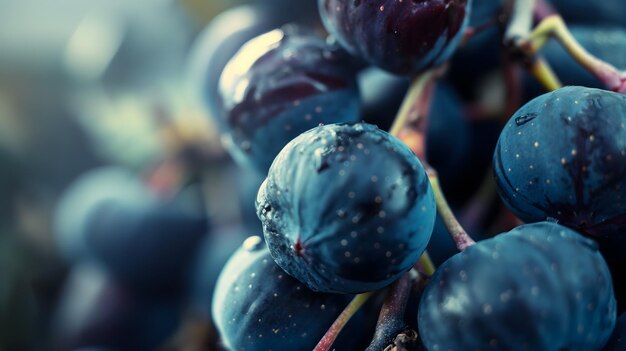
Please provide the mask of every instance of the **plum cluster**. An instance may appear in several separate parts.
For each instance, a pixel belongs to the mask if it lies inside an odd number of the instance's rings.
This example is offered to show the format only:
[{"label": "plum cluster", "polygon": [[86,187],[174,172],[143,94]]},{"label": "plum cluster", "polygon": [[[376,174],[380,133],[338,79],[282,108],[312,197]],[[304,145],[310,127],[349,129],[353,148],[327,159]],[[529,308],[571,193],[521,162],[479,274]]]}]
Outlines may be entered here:
[{"label": "plum cluster", "polygon": [[[426,83],[420,95],[412,95],[421,78],[452,64],[451,72],[473,70],[467,76],[492,74],[486,60],[504,71],[519,52],[502,62],[480,56],[501,49],[506,18],[517,15],[502,1],[426,0],[422,1],[318,0],[320,22],[330,36],[325,40],[298,24],[259,34],[219,67],[221,72],[217,89],[209,90],[207,102],[222,128],[225,144],[238,164],[253,164],[263,180],[254,203],[265,236],[249,238],[221,272],[211,310],[225,347],[235,350],[313,349],[325,344],[326,330],[342,319],[354,294],[382,291],[364,312],[381,311],[375,334],[359,335],[349,323],[345,332],[352,344],[341,338],[333,345],[337,350],[361,348],[374,337],[368,351],[386,344],[392,350],[603,350],[618,350],[622,324],[615,329],[621,285],[615,262],[624,263],[606,248],[626,234],[626,96],[606,90],[572,59],[570,53],[549,45],[544,54],[548,61],[564,61],[555,71],[575,84],[541,95],[528,76],[517,79],[520,104],[503,128],[497,120],[509,106],[492,102],[501,86],[489,80],[476,83],[438,77],[440,85]],[[603,59],[623,64],[610,56],[625,48],[624,29],[605,29],[615,34],[602,43],[584,26],[574,28],[574,37]],[[464,240],[457,254],[451,242],[445,242],[448,230],[455,241],[466,235],[459,220],[481,241]],[[470,194],[451,193],[447,203],[439,185],[448,190],[473,181]],[[426,281],[428,261],[427,246],[439,266]],[[459,49],[463,40],[483,25],[488,29]],[[361,323],[360,330],[371,330],[373,320],[359,316]],[[558,10],[541,2],[536,14]],[[485,201],[497,192],[503,203]],[[416,100],[401,104],[404,93]],[[395,123],[409,116],[399,130]],[[410,294],[402,288],[411,279]]]},{"label": "plum cluster", "polygon": [[[118,167],[99,168],[78,177],[60,198],[54,218],[54,240],[63,259],[73,265],[54,315],[58,349],[100,348],[118,350],[233,350],[502,351],[615,351],[624,349],[626,291],[626,96],[618,91],[626,80],[626,21],[615,13],[624,9],[623,0],[607,0],[592,6],[585,1],[535,0],[264,0],[233,7],[215,17],[194,43],[186,70],[192,92],[219,132],[221,162],[233,160],[237,175],[228,181],[243,205],[233,210],[225,197],[232,195],[203,163],[207,156],[189,145],[182,145],[171,160],[145,178]],[[238,212],[240,223],[219,217],[229,211]],[[184,144],[187,130],[177,130],[173,138]],[[31,301],[11,295],[17,308]],[[0,309],[8,301],[0,285]],[[549,35],[561,39],[542,46]],[[214,204],[209,209],[202,200],[211,197]]]}]

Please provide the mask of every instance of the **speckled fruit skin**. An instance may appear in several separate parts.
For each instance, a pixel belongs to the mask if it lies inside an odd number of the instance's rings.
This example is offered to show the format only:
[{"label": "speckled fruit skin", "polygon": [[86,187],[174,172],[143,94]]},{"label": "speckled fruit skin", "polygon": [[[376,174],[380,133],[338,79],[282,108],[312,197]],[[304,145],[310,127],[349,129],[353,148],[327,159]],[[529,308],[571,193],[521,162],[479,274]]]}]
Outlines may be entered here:
[{"label": "speckled fruit skin", "polygon": [[505,203],[518,217],[527,222],[541,221],[549,217],[557,219],[560,223],[576,229],[586,234],[599,237],[623,236],[626,232],[626,96],[602,90],[580,87],[566,87],[553,92],[540,96],[519,109],[503,129],[494,154],[494,170],[500,196]]},{"label": "speckled fruit skin", "polygon": [[418,315],[420,334],[428,350],[477,350],[588,351],[599,350],[607,341],[615,324],[616,308],[609,271],[595,243],[570,229],[551,222],[543,222],[521,226],[509,232],[481,242],[454,256],[439,267],[422,295]]},{"label": "speckled fruit skin", "polygon": [[372,125],[358,123],[320,126],[301,135],[288,144],[276,158],[265,181],[260,188],[257,199],[257,213],[263,224],[264,234],[273,258],[286,271],[315,291],[353,293],[376,290],[388,285],[411,268],[425,249],[433,228],[436,209],[433,194],[424,168],[408,147],[396,138]]},{"label": "speckled fruit skin", "polygon": [[223,139],[231,154],[242,163],[252,165],[264,175],[277,154],[291,139],[321,123],[354,122],[359,119],[359,97],[356,81],[356,72],[349,56],[338,45],[334,45],[299,27],[287,26],[260,36],[245,44],[226,66],[220,78],[219,91],[228,127]]},{"label": "speckled fruit skin", "polygon": [[328,294],[312,292],[299,282],[288,275],[274,263],[265,244],[259,236],[246,239],[243,246],[229,259],[218,280],[212,305],[212,315],[226,348],[233,351],[312,350],[330,326],[349,302],[350,295]]},{"label": "speckled fruit skin", "polygon": [[318,0],[322,21],[329,32],[335,36],[340,43],[356,56],[384,69],[399,74],[414,74],[445,62],[454,52],[468,23],[470,0],[409,0],[405,1],[391,0]]}]

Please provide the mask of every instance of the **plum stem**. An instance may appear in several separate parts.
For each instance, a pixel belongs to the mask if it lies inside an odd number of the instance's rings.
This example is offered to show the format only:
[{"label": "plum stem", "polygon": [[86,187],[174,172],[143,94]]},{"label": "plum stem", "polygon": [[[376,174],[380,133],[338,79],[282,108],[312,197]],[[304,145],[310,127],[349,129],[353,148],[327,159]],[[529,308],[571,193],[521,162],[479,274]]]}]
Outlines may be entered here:
[{"label": "plum stem", "polygon": [[[425,145],[426,141],[426,127],[435,79],[440,76],[445,67],[424,72],[414,80],[404,100],[390,131],[391,134],[397,137],[410,147],[423,164],[434,192],[438,211],[457,246],[461,251],[475,243],[464,230],[455,217],[441,190],[437,173],[426,161]],[[430,262],[429,256],[423,255],[422,260]],[[431,261],[428,265],[434,267]]]},{"label": "plum stem", "polygon": [[612,65],[597,58],[591,54],[576,40],[567,27],[561,16],[557,15],[553,15],[545,18],[533,31],[530,36],[526,41],[529,52],[535,54],[540,50],[550,37],[554,37],[579,64],[595,76],[610,89],[619,93],[626,93],[626,72],[620,71]]},{"label": "plum stem", "polygon": [[417,264],[416,265],[419,269],[419,271],[429,277],[433,275],[436,269],[436,268],[430,257],[429,252],[425,251],[420,258]]},{"label": "plum stem", "polygon": [[394,337],[408,327],[404,320],[404,316],[412,286],[411,277],[411,273],[409,271],[389,287],[379,315],[374,336],[370,344],[365,351],[377,351],[382,350],[393,342]]},{"label": "plum stem", "polygon": [[553,91],[558,89],[562,87],[562,84],[552,69],[548,62],[544,59],[540,57],[536,57],[530,64],[528,70],[538,81],[547,91]]},{"label": "plum stem", "polygon": [[475,244],[475,242],[464,229],[456,218],[447,202],[440,185],[438,177],[435,171],[431,170],[429,173],[429,178],[434,194],[438,212],[442,219],[452,238],[455,243],[458,250],[462,251]]},{"label": "plum stem", "polygon": [[532,35],[533,15],[540,13],[544,17],[546,11],[545,4],[539,0],[518,0],[514,1],[510,20],[505,33],[505,45],[510,48],[512,53],[522,62],[525,67],[537,80],[546,90],[551,91],[558,89],[563,85],[555,74],[547,61],[534,53],[529,53],[527,41]]},{"label": "plum stem", "polygon": [[434,79],[436,72],[435,70],[428,70],[414,79],[402,103],[398,113],[390,129],[389,133],[397,137],[404,127],[412,120],[417,120],[424,116],[421,113],[422,104],[416,104],[416,102],[422,100],[422,96],[427,89],[427,87]]},{"label": "plum stem", "polygon": [[[556,86],[560,85],[549,67],[548,63],[537,57],[539,50],[552,38],[556,39],[572,58],[604,84],[607,88],[619,93],[626,93],[626,72],[620,71],[612,65],[590,54],[574,37],[560,15],[556,14],[551,15],[549,10],[541,0],[536,5],[535,0],[515,0],[509,23],[505,35],[505,43],[515,55],[531,63],[527,65],[532,73],[543,85],[552,90]],[[533,30],[532,23],[533,15],[542,20]]]},{"label": "plum stem", "polygon": [[360,308],[373,294],[373,292],[361,293],[363,294],[356,295],[331,326],[319,342],[314,349],[314,351],[328,351],[336,339],[343,328],[351,318]]}]

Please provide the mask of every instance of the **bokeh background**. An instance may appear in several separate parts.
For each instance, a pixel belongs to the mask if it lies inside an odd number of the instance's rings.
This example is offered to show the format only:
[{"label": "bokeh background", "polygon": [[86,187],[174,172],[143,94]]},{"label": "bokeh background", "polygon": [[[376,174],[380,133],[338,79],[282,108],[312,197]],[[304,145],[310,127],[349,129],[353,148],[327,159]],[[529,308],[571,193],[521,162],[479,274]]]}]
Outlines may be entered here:
[{"label": "bokeh background", "polygon": [[[150,350],[174,344],[177,331],[197,314],[200,326],[210,304],[210,288],[220,264],[202,261],[222,262],[229,249],[208,253],[210,247],[231,247],[259,229],[256,223],[244,220],[244,207],[253,212],[253,195],[241,198],[258,186],[258,177],[239,172],[223,151],[216,132],[189,86],[189,61],[194,41],[213,17],[243,1],[219,0],[89,0],[0,0],[0,350],[67,350],[84,348],[126,350]],[[138,247],[151,246],[151,229],[147,224],[121,223],[114,225],[141,228],[142,235],[110,249],[120,257],[103,255],[124,267],[111,269],[97,257],[74,257],[72,249],[64,248],[65,222],[80,221],[82,205],[73,202],[64,213],[59,208],[69,186],[89,172],[120,173],[140,181],[160,203],[178,208],[194,207],[194,215],[207,221],[190,229],[194,238],[173,257],[157,243],[152,253],[163,251],[163,265],[140,269],[142,273],[153,274],[156,288],[135,287],[123,268],[136,264]],[[205,327],[201,327],[196,348],[212,349]],[[107,189],[106,181],[91,187],[105,193],[119,191],[114,179]],[[173,225],[175,234],[191,222],[174,218],[162,226]],[[198,275],[206,278],[206,287],[190,277],[197,267],[208,267]],[[184,277],[174,277],[167,271],[178,262],[184,260],[184,268],[175,273]],[[113,223],[101,224],[105,236],[109,236]],[[219,246],[210,241],[226,241]],[[198,308],[189,307],[197,299]]]}]

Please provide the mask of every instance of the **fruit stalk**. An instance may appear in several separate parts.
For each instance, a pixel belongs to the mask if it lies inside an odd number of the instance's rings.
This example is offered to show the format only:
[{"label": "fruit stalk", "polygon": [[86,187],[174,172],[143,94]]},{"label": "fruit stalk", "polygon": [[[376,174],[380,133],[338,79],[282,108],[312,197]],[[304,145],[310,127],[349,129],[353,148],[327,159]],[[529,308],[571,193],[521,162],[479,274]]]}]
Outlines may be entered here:
[{"label": "fruit stalk", "polygon": [[[458,249],[462,251],[475,243],[459,223],[446,200],[439,184],[437,173],[426,161],[425,152],[426,135],[424,127],[427,123],[428,112],[434,79],[441,73],[441,70],[437,69],[425,72],[414,80],[404,100],[392,127],[390,133],[398,137],[406,143],[414,152],[424,166],[429,177],[430,182],[434,192],[437,205],[437,209]],[[422,256],[422,260],[429,261],[430,258]]]},{"label": "fruit stalk", "polygon": [[342,312],[340,315],[331,326],[314,349],[314,351],[328,351],[343,328],[351,318],[360,308],[373,294],[373,292],[367,292],[355,296],[354,298]]},{"label": "fruit stalk", "polygon": [[391,285],[389,288],[379,315],[374,336],[366,351],[376,351],[381,350],[392,343],[395,336],[408,327],[404,320],[404,315],[410,294],[412,285],[411,278],[411,273],[407,272],[403,277]]},{"label": "fruit stalk", "polygon": [[462,251],[475,244],[475,242],[464,229],[456,218],[454,214],[449,206],[441,188],[440,183],[435,171],[431,170],[429,173],[429,179],[434,193],[437,206],[437,210],[457,247],[458,251]]},{"label": "fruit stalk", "polygon": [[546,18],[534,29],[524,46],[528,49],[530,53],[534,54],[540,50],[550,37],[554,37],[578,63],[595,76],[611,90],[620,93],[626,93],[626,72],[620,71],[612,65],[597,58],[591,54],[578,43],[567,27],[563,19],[558,15],[554,15]]},{"label": "fruit stalk", "polygon": [[[554,75],[546,62],[537,61],[537,54],[550,38],[555,38],[568,53],[573,58],[584,68],[605,84],[607,88],[619,93],[626,93],[626,73],[619,70],[612,65],[599,59],[588,52],[573,36],[560,15],[548,15],[545,11],[541,13],[543,7],[535,7],[535,0],[516,0],[512,11],[511,16],[505,35],[505,44],[511,48],[514,55],[530,63],[528,67],[531,73],[545,86],[553,91],[556,83]],[[532,24],[533,14],[546,17],[532,30]]]}]

